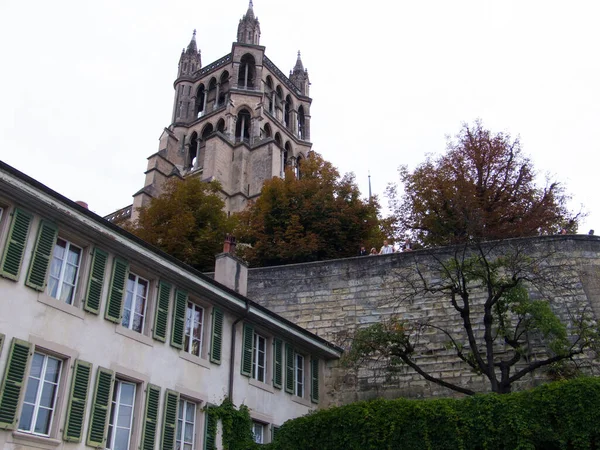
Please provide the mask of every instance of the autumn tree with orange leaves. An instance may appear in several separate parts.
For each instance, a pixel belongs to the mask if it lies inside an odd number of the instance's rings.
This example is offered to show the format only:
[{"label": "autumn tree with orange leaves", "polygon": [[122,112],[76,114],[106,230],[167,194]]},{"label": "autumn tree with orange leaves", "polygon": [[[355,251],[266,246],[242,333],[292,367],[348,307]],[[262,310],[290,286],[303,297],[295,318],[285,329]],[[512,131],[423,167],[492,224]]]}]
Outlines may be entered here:
[{"label": "autumn tree with orange leaves", "polygon": [[569,198],[560,182],[548,180],[543,188],[535,184],[536,172],[530,159],[524,155],[519,139],[512,139],[510,135],[503,133],[495,133],[484,128],[481,121],[476,121],[473,125],[464,124],[454,140],[449,140],[446,153],[438,157],[429,157],[412,172],[405,166],[399,169],[403,193],[399,193],[397,186],[389,185],[387,193],[399,233],[406,233],[427,247],[558,233],[563,228],[570,232],[576,232],[579,216],[570,212],[566,205]]},{"label": "autumn tree with orange leaves", "polygon": [[238,216],[240,226],[236,232],[239,241],[250,245],[240,249],[241,254],[253,266],[269,266],[356,256],[361,245],[370,246],[380,245],[384,234],[380,231],[378,216],[379,205],[375,199],[370,202],[362,199],[353,174],[340,175],[335,167],[313,151],[310,157],[301,161],[299,178],[295,176],[292,170],[287,170],[284,178],[275,178],[265,182],[259,198]]}]

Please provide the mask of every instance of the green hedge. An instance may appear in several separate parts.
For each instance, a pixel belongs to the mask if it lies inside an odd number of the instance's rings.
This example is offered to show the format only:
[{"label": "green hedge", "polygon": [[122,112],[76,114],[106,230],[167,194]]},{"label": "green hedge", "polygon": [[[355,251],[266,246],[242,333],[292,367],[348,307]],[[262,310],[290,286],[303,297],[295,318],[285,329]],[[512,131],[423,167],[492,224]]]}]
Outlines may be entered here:
[{"label": "green hedge", "polygon": [[493,450],[536,449],[543,450],[566,449],[600,449],[600,378],[582,378],[543,385],[533,390],[502,395],[483,394],[461,399],[409,400],[405,399],[368,401],[322,410],[285,423],[281,428],[274,443],[268,446],[271,450],[347,450],[388,449],[413,450],[432,449]]}]

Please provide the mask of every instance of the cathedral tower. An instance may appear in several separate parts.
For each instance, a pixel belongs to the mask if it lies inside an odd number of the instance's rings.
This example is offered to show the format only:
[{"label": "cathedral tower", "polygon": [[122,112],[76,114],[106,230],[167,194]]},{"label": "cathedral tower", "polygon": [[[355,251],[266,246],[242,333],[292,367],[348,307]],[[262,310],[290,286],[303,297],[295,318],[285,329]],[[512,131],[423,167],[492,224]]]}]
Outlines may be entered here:
[{"label": "cathedral tower", "polygon": [[121,211],[131,211],[131,220],[137,219],[136,208],[147,204],[150,199],[161,194],[164,182],[171,177],[198,177],[205,181],[219,180],[228,213],[244,210],[248,200],[259,197],[263,182],[275,176],[282,177],[287,166],[291,166],[298,174],[298,161],[308,156],[312,145],[310,141],[310,105],[308,72],[304,68],[299,52],[289,78],[265,55],[265,47],[260,45],[260,25],[251,0],[247,11],[238,24],[237,40],[232,44],[231,52],[203,67],[194,29],[191,41],[180,55],[171,123],[160,136],[158,151],[149,157],[144,187],[134,195],[133,207],[126,207]]}]

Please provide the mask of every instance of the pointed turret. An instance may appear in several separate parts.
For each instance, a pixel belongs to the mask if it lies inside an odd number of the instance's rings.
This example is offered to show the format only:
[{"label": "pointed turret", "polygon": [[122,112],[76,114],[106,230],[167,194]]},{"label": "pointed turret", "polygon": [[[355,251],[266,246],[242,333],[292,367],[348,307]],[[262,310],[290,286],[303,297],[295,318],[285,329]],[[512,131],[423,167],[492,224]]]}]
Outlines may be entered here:
[{"label": "pointed turret", "polygon": [[290,79],[295,86],[301,91],[302,95],[309,96],[309,89],[310,81],[309,83],[308,71],[304,67],[301,58],[301,54],[299,50],[296,63],[294,67],[290,72]]},{"label": "pointed turret", "polygon": [[259,45],[260,41],[260,25],[257,17],[255,17],[253,9],[253,2],[250,0],[247,12],[240,20],[238,27],[237,42],[246,44]]},{"label": "pointed turret", "polygon": [[179,63],[179,68],[178,75],[179,77],[193,74],[195,72],[201,68],[201,55],[197,48],[196,37],[196,30],[194,29],[192,37],[186,49],[182,50],[182,52]]}]

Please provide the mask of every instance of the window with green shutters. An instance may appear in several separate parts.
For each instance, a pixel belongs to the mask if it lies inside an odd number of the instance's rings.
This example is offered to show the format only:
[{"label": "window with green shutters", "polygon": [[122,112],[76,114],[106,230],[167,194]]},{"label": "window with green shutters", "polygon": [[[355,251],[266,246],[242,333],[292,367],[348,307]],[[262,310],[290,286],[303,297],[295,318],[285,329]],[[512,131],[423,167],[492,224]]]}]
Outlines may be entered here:
[{"label": "window with green shutters", "polygon": [[0,267],[0,276],[14,280],[18,280],[19,274],[23,259],[26,244],[33,216],[29,213],[16,207],[12,215],[12,220],[3,252]]},{"label": "window with green shutters", "polygon": [[171,336],[171,346],[176,348],[183,349],[185,325],[185,315],[188,295],[185,291],[176,290],[174,303]]},{"label": "window with green shutters", "polygon": [[81,442],[83,438],[83,430],[86,407],[92,371],[92,364],[81,360],[76,360],[73,367],[73,373],[71,389],[67,407],[67,411],[63,434],[63,440],[70,442]]},{"label": "window with green shutters", "polygon": [[163,414],[163,420],[161,444],[160,449],[163,450],[170,450],[174,449],[175,444],[177,420],[177,415],[179,399],[179,393],[171,390],[167,390],[165,396],[165,400]]},{"label": "window with green shutters", "polygon": [[217,364],[221,363],[223,328],[224,316],[223,311],[217,308],[213,308],[212,326],[211,339],[211,344],[210,361]]},{"label": "window with green shutters", "polygon": [[274,339],[273,344],[273,387],[280,389],[282,388],[283,374],[283,342],[279,339]]},{"label": "window with green shutters", "polygon": [[285,391],[292,394],[294,393],[295,383],[295,376],[294,351],[292,346],[288,344],[285,344],[286,373],[285,386]]},{"label": "window with green shutters", "polygon": [[315,403],[319,403],[319,360],[315,358],[311,358],[311,368],[310,366],[311,374],[311,401]]},{"label": "window with green shutters", "polygon": [[106,439],[106,433],[111,403],[114,380],[114,372],[105,368],[99,367],[97,373],[95,384],[94,395],[91,408],[91,414],[88,429],[88,435],[86,443],[88,446],[105,448]]},{"label": "window with green shutters", "polygon": [[243,329],[243,346],[242,350],[241,373],[242,375],[250,377],[252,374],[253,350],[253,346],[254,328],[249,324],[244,324]]},{"label": "window with green shutters", "polygon": [[84,309],[89,312],[95,314],[99,314],[103,287],[105,276],[105,270],[108,257],[108,254],[98,248],[94,248],[86,294]]},{"label": "window with green shutters", "polygon": [[279,426],[272,425],[271,428],[271,442],[274,442],[279,432],[280,428]]},{"label": "window with green shutters", "polygon": [[168,320],[169,300],[170,298],[171,284],[161,281],[158,288],[158,294],[153,331],[153,338],[162,342],[166,342]]},{"label": "window with green shutters", "polygon": [[52,256],[52,251],[55,244],[58,233],[58,228],[52,223],[42,219],[39,229],[26,281],[26,285],[36,290],[41,291],[45,291],[48,270]]},{"label": "window with green shutters", "polygon": [[4,377],[0,386],[0,429],[16,429],[17,413],[20,397],[26,380],[28,363],[32,353],[32,345],[28,342],[13,338],[5,369]]},{"label": "window with green shutters", "polygon": [[113,261],[113,266],[111,280],[108,295],[107,304],[105,312],[105,318],[110,321],[117,323],[121,323],[121,319],[123,306],[123,301],[129,268],[128,262],[116,256]]},{"label": "window with green shutters", "polygon": [[[209,414],[207,409],[206,414],[205,426],[204,445],[204,450],[216,450],[216,438],[217,424],[217,420],[214,415]],[[208,409],[212,408],[209,405]]]},{"label": "window with green shutters", "polygon": [[141,450],[155,450],[156,432],[158,425],[158,417],[160,394],[160,387],[150,384],[148,384],[146,392],[146,399],[144,415],[144,420],[142,428]]}]

